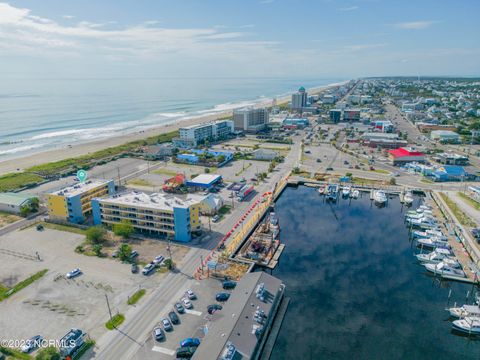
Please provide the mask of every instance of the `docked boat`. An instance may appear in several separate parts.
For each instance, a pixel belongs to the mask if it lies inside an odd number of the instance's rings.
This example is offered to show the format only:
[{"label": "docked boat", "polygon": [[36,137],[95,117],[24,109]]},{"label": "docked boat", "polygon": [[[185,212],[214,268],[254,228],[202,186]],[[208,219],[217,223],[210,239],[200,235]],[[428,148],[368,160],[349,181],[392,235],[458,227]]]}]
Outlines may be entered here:
[{"label": "docked boat", "polygon": [[447,237],[441,231],[432,229],[426,229],[425,231],[415,230],[412,232],[412,236],[414,239],[427,238],[434,237],[438,238],[443,241],[447,241]]},{"label": "docked boat", "polygon": [[452,256],[452,252],[448,249],[440,247],[436,247],[432,252],[428,253],[423,253],[415,255],[418,261],[424,263],[437,264],[441,262],[445,259],[449,258]]},{"label": "docked boat", "polygon": [[350,193],[350,198],[357,199],[358,199],[358,198],[360,194],[359,190],[355,189],[351,189],[353,190]]},{"label": "docked boat", "polygon": [[452,321],[452,327],[453,329],[464,333],[471,334],[480,335],[480,317],[469,316],[462,319]]},{"label": "docked boat", "polygon": [[441,262],[437,264],[424,264],[424,265],[426,269],[434,274],[444,276],[450,278],[457,278],[462,279],[466,277],[465,272],[460,268],[451,267],[444,262]]},{"label": "docked boat", "polygon": [[480,307],[477,305],[467,305],[467,304],[460,307],[452,307],[447,309],[447,310],[450,314],[452,317],[461,318],[470,317],[474,316],[475,317],[480,317]]},{"label": "docked boat", "polygon": [[407,219],[407,223],[411,225],[412,226],[417,227],[423,229],[434,229],[438,228],[438,223],[436,219],[431,217],[424,217],[420,219]]},{"label": "docked boat", "polygon": [[440,240],[439,238],[432,237],[430,238],[423,238],[417,239],[417,246],[423,248],[431,249],[440,248],[450,248],[450,246],[447,241]]},{"label": "docked boat", "polygon": [[273,234],[273,238],[275,239],[278,237],[280,230],[279,221],[278,217],[275,212],[270,212],[269,221],[269,226],[270,230]]},{"label": "docked boat", "polygon": [[381,204],[385,204],[387,201],[388,200],[386,195],[384,191],[382,190],[375,190],[373,193],[373,199],[376,203]]},{"label": "docked boat", "polygon": [[412,205],[414,199],[413,195],[411,191],[407,191],[404,195],[403,198],[403,202],[408,206]]},{"label": "docked boat", "polygon": [[344,186],[342,189],[342,197],[344,198],[348,198],[350,194],[351,190],[352,189],[348,186]]},{"label": "docked boat", "polygon": [[325,195],[327,190],[327,186],[320,186],[318,189],[318,193],[321,195]]},{"label": "docked boat", "polygon": [[335,184],[330,184],[332,185],[328,185],[328,188],[326,196],[327,200],[332,201],[336,201],[338,197],[339,186]]}]

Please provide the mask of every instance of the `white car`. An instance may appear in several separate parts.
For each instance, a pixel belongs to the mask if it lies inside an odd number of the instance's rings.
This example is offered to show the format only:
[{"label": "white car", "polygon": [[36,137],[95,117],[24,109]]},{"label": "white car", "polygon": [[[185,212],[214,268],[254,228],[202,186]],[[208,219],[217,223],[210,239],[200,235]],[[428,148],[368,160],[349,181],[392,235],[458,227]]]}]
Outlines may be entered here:
[{"label": "white car", "polygon": [[156,265],[160,265],[164,260],[165,258],[163,257],[165,256],[160,255],[156,256],[152,262],[152,263]]},{"label": "white car", "polygon": [[33,350],[39,347],[40,347],[41,344],[43,340],[43,337],[39,335],[37,335],[33,337],[27,340],[26,340],[25,344],[21,347],[21,351],[24,353],[29,353]]},{"label": "white car", "polygon": [[185,308],[188,309],[192,309],[193,307],[193,306],[189,299],[186,298],[182,298],[182,302]]},{"label": "white car", "polygon": [[197,298],[195,293],[191,290],[189,288],[186,292],[188,299],[193,300]]},{"label": "white car", "polygon": [[67,279],[70,279],[78,276],[83,273],[82,272],[79,268],[77,268],[71,271],[66,274]]}]

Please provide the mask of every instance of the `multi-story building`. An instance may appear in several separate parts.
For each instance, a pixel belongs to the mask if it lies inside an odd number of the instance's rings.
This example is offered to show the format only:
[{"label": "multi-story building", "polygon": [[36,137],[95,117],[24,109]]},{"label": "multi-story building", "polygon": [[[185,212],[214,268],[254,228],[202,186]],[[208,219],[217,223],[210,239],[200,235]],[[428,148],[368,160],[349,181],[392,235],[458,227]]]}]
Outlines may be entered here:
[{"label": "multi-story building", "polygon": [[234,110],[233,116],[234,128],[237,131],[253,132],[257,132],[265,129],[269,121],[269,114],[267,108],[259,108],[247,107],[249,108],[238,109]]},{"label": "multi-story building", "polygon": [[99,197],[113,195],[115,192],[115,185],[113,180],[87,180],[89,181],[79,183],[48,194],[47,199],[48,213],[51,219],[63,220],[74,223],[81,223],[85,222],[86,218],[91,212],[91,199]]},{"label": "multi-story building", "polygon": [[174,144],[181,147],[193,147],[207,140],[211,141],[225,138],[233,132],[233,122],[229,120],[223,120],[219,121],[183,127],[179,129],[179,137],[173,140]]},{"label": "multi-story building", "polygon": [[342,110],[340,109],[331,109],[329,113],[330,117],[330,121],[334,123],[337,123],[341,121],[342,115]]},{"label": "multi-story building", "polygon": [[126,221],[132,224],[133,228],[138,232],[150,235],[164,237],[170,237],[176,241],[187,242],[191,240],[193,233],[201,229],[201,223],[199,217],[201,203],[196,199],[181,199],[175,196],[155,193],[151,194],[132,192],[105,198],[97,198],[92,200],[93,219],[95,224],[103,224],[107,226],[112,226]]},{"label": "multi-story building", "polygon": [[348,122],[359,121],[360,121],[360,110],[354,109],[345,109],[343,113],[343,120]]},{"label": "multi-story building", "polygon": [[307,106],[308,94],[303,86],[299,88],[298,92],[292,94],[291,101],[291,109],[294,110],[303,110],[301,109]]}]

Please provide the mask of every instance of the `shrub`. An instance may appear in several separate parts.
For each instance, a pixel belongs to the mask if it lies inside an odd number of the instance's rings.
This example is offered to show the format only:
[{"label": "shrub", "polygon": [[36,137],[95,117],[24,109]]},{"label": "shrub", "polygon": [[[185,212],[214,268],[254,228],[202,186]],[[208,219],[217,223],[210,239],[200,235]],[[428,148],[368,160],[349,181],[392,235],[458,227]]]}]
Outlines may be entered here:
[{"label": "shrub", "polygon": [[120,236],[123,238],[127,238],[132,234],[134,230],[133,226],[130,222],[126,221],[122,221],[121,223],[113,225],[113,231],[115,235]]},{"label": "shrub", "polygon": [[59,360],[61,359],[59,351],[54,347],[52,346],[48,346],[50,347],[40,349],[35,357],[36,360]]},{"label": "shrub", "polygon": [[126,244],[122,244],[119,248],[119,258],[123,261],[125,261],[129,259],[132,250],[130,245]]},{"label": "shrub", "polygon": [[94,226],[96,227],[91,227],[86,231],[86,235],[87,239],[90,243],[95,244],[101,243],[104,239],[106,232],[103,228],[99,226]]},{"label": "shrub", "polygon": [[174,267],[174,261],[173,263],[172,259],[166,259],[164,262],[164,263],[167,268],[167,269],[172,270]]},{"label": "shrub", "polygon": [[93,245],[92,249],[95,255],[99,257],[101,257],[103,255],[102,252],[103,246],[100,244],[97,244]]}]

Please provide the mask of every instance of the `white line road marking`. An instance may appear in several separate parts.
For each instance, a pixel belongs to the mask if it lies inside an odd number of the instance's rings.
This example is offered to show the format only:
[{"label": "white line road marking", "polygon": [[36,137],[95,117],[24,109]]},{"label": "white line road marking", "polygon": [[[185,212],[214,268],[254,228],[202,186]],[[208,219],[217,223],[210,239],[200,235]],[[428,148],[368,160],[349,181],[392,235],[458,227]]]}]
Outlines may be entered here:
[{"label": "white line road marking", "polygon": [[176,351],[165,348],[157,346],[154,346],[152,349],[152,351],[154,351],[165,354],[172,356],[176,353],[174,352]]},{"label": "white line road marking", "polygon": [[185,310],[186,313],[198,316],[201,316],[202,314],[202,312],[194,310],[186,309]]}]

